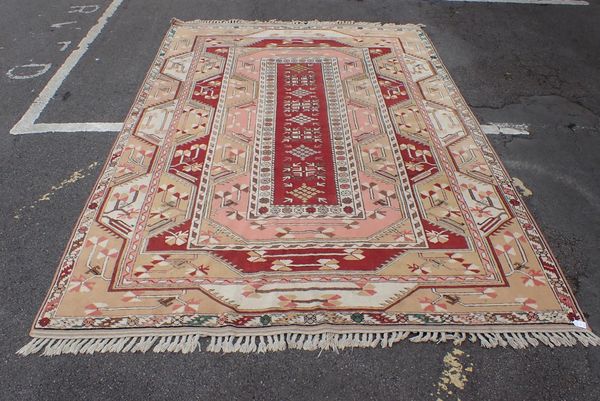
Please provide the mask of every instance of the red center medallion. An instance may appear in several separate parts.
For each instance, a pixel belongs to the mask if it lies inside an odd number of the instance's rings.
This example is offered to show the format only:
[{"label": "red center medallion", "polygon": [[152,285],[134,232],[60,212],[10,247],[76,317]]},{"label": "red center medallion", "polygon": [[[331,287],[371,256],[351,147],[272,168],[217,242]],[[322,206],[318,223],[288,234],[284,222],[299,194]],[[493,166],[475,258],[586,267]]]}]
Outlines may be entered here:
[{"label": "red center medallion", "polygon": [[277,65],[277,84],[278,90],[276,111],[274,173],[274,205],[334,205],[338,204],[335,173],[328,117],[327,103],[321,63],[287,63]]}]

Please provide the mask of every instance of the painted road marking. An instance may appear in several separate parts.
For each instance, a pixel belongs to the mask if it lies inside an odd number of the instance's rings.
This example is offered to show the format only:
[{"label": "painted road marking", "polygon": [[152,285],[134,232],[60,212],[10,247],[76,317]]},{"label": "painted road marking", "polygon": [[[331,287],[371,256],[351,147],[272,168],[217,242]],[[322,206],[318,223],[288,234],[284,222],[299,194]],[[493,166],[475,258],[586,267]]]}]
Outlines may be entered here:
[{"label": "painted road marking", "polygon": [[[107,131],[115,131],[114,124],[108,123],[86,123],[80,124],[76,123],[62,124],[36,124],[37,120],[50,101],[56,94],[65,79],[86,52],[91,44],[101,32],[111,16],[114,14],[118,7],[122,4],[123,0],[113,0],[102,15],[97,22],[80,42],[76,49],[71,53],[49,81],[22,117],[9,132],[14,135],[48,132],[64,132],[87,131],[93,130],[102,132]],[[76,130],[76,126],[81,126]]]},{"label": "painted road marking", "polygon": [[[123,123],[91,123],[42,123],[34,124],[27,133],[67,132],[118,132],[123,128]],[[488,135],[529,135],[528,126],[525,124],[496,123],[481,125],[483,132]],[[15,134],[12,130],[11,133]]]},{"label": "painted road marking", "polygon": [[522,180],[516,177],[512,177],[512,182],[514,187],[518,190],[522,197],[526,198],[531,196],[534,194],[533,193],[530,189],[526,187]]},{"label": "painted road marking", "polygon": [[445,0],[452,2],[477,2],[500,3],[512,3],[521,4],[544,5],[567,5],[586,6],[590,4],[586,1],[582,0]]},{"label": "painted road marking", "polygon": [[37,123],[32,125],[24,132],[12,132],[16,129],[11,130],[11,134],[15,135],[26,134],[53,133],[93,132],[118,132],[122,129],[123,123],[113,123],[91,122],[85,122],[83,123]]},{"label": "painted road marking", "polygon": [[93,13],[99,10],[99,5],[87,5],[83,6],[70,6],[70,11],[67,12],[69,13],[79,13],[88,14]]},{"label": "painted road marking", "polygon": [[496,123],[492,123],[481,125],[483,132],[488,135],[529,135],[528,125],[524,124],[497,123]]},{"label": "painted road marking", "polygon": [[[46,64],[28,64],[24,65],[16,66],[7,71],[6,75],[10,78],[19,80],[35,78],[44,74],[50,69],[51,65],[50,63]],[[35,72],[26,73],[21,70],[26,70],[28,69],[33,69]]]},{"label": "painted road marking", "polygon": [[446,354],[443,359],[444,368],[436,385],[437,389],[435,396],[437,396],[437,401],[442,401],[445,399],[455,399],[460,400],[458,392],[464,390],[465,386],[468,381],[468,375],[474,371],[473,363],[469,363],[466,367],[463,365],[464,359],[469,357],[469,355],[457,348],[455,348]]},{"label": "painted road marking", "polygon": [[60,28],[66,25],[76,24],[78,22],[76,21],[67,21],[69,22],[56,23],[51,25],[50,27],[53,28]]},{"label": "painted road marking", "polygon": [[[50,101],[56,94],[63,82],[86,52],[91,44],[99,35],[111,16],[112,16],[124,0],[113,0],[96,23],[82,40],[74,51],[69,55],[22,117],[9,132],[14,135],[64,132],[119,132],[124,124],[118,123],[87,122],[81,123],[35,123]],[[43,74],[50,68],[51,64],[31,64],[12,68],[7,74],[11,79],[29,79]],[[490,124],[481,126],[485,133],[491,135],[497,134],[516,135],[528,135],[525,125]],[[79,13],[88,14],[99,10],[99,6],[95,5],[88,6],[72,6],[69,13]],[[15,68],[36,66],[45,68],[33,74],[27,75],[18,75],[14,73]],[[544,1],[556,1],[565,2],[570,1],[583,2],[579,0],[477,0],[494,2],[521,1],[535,2]],[[64,52],[71,42],[58,42],[64,46],[59,50]],[[76,22],[71,22],[52,24],[53,28]],[[474,0],[462,0],[466,1],[476,1]]]},{"label": "painted road marking", "polygon": [[61,52],[65,51],[69,46],[72,42],[70,41],[63,41],[61,42],[57,42],[57,44],[61,44],[62,45],[60,49]]},{"label": "painted road marking", "polygon": [[89,175],[91,171],[95,169],[98,165],[98,162],[94,162],[85,168],[80,169],[74,172],[67,178],[63,180],[56,185],[52,186],[49,191],[41,196],[30,205],[19,208],[15,213],[13,217],[15,219],[21,219],[24,211],[29,210],[35,209],[39,203],[52,200],[50,199],[55,196],[57,192],[75,183]]}]

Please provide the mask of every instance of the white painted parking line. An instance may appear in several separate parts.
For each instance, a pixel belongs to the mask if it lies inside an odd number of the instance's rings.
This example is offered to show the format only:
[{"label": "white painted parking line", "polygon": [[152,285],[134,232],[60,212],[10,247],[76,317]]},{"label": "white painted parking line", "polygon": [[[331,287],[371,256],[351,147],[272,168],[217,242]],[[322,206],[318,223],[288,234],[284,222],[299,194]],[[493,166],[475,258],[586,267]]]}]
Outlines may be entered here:
[{"label": "white painted parking line", "polygon": [[118,131],[112,123],[76,123],[36,124],[37,120],[50,101],[56,94],[65,79],[86,52],[91,44],[100,33],[110,18],[121,4],[124,0],[113,0],[96,23],[87,34],[80,42],[76,49],[69,55],[65,61],[51,78],[23,116],[11,130],[10,133],[16,135],[49,132],[65,132],[88,131],[94,130],[95,131]]},{"label": "white painted parking line", "polygon": [[[118,132],[122,129],[123,123],[40,123],[32,126],[28,133],[68,132]],[[485,124],[481,125],[483,132],[488,135],[529,135],[528,126],[524,124],[494,123],[496,124]]]},{"label": "white painted parking line", "polygon": [[476,2],[499,3],[512,3],[521,4],[544,5],[569,5],[582,6],[589,5],[588,1],[580,0],[447,0],[445,1],[458,2]]},{"label": "white painted parking line", "polygon": [[110,123],[88,122],[86,123],[40,123],[32,125],[28,131],[23,133],[26,134],[59,132],[65,133],[74,132],[119,132],[124,124],[120,123]]},{"label": "white painted parking line", "polygon": [[[9,132],[14,135],[49,133],[94,132],[119,132],[124,124],[120,123],[85,122],[79,123],[35,123],[51,100],[56,94],[63,82],[86,52],[91,44],[99,35],[111,16],[112,16],[124,0],[113,0],[96,23],[55,73],[15,126]],[[527,125],[495,124],[481,125],[485,133],[491,135],[497,134],[516,135],[528,135]],[[568,4],[587,5],[587,1],[577,0],[445,0],[449,1],[519,3],[542,4]],[[14,73],[14,69],[9,71],[8,76],[14,79],[21,79],[35,77],[45,73],[51,65],[31,64],[22,67],[44,67],[41,72],[37,71],[34,75],[24,75],[18,76]],[[98,5],[80,6],[71,7],[70,13],[91,13],[98,10]],[[59,51],[64,51],[70,44],[70,42],[57,42],[63,46]],[[73,22],[53,24],[59,26]]]},{"label": "white painted parking line", "polygon": [[525,124],[498,123],[497,123],[492,123],[481,125],[483,132],[488,135],[529,135],[528,126]]}]

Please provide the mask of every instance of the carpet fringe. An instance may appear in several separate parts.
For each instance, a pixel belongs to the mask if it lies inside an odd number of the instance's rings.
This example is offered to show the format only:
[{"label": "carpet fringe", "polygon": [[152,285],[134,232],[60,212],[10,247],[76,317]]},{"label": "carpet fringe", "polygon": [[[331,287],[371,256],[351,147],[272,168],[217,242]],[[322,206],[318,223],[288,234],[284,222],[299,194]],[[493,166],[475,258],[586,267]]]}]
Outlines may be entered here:
[{"label": "carpet fringe", "polygon": [[199,19],[186,21],[175,18],[171,18],[171,24],[176,25],[228,25],[249,24],[268,25],[272,24],[283,25],[304,26],[308,28],[313,27],[317,28],[325,26],[338,25],[355,25],[363,27],[379,28],[414,29],[415,27],[422,28],[427,26],[421,23],[415,24],[400,24],[388,22],[357,21],[351,20],[332,20],[328,21],[324,20],[280,20],[276,19],[264,20],[250,20],[240,19],[218,20],[203,20]]},{"label": "carpet fringe", "polygon": [[68,354],[79,355],[83,354],[140,352],[144,353],[151,350],[156,353],[172,352],[185,354],[201,350],[200,341],[202,337],[211,337],[205,350],[209,352],[224,353],[261,353],[279,351],[290,349],[312,351],[331,351],[336,352],[348,348],[361,348],[390,347],[394,344],[406,339],[415,343],[434,343],[451,342],[457,346],[468,340],[474,343],[478,342],[483,348],[510,347],[517,349],[522,349],[544,345],[552,348],[562,346],[572,347],[579,343],[586,347],[591,346],[600,346],[600,337],[588,331],[526,332],[468,332],[422,331],[396,331],[379,333],[333,333],[311,334],[292,333],[268,335],[226,336],[209,336],[198,334],[159,336],[147,336],[104,338],[77,338],[73,339],[55,338],[35,338],[16,352],[20,356],[39,354],[45,356],[52,356]]}]

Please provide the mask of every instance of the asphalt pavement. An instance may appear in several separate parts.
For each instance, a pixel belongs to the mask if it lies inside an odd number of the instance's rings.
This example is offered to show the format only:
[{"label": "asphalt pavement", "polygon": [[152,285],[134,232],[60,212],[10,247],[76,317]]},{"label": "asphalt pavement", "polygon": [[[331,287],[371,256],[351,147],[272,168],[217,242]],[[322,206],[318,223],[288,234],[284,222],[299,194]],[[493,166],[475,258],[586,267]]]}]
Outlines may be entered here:
[{"label": "asphalt pavement", "polygon": [[[14,352],[28,341],[28,329],[45,294],[77,218],[115,138],[115,133],[44,133],[15,136],[8,133],[73,49],[88,32],[111,1],[95,0],[99,9],[90,13],[74,12],[78,3],[67,0],[41,1],[1,0],[0,11],[0,297],[0,400],[509,400],[600,400],[600,348],[483,349],[476,345],[428,344],[399,343],[391,349],[356,349],[339,353],[292,351],[257,354],[222,355],[203,352],[191,354],[102,354],[89,356],[19,357]],[[528,135],[494,135],[490,137],[506,168],[533,192],[527,202],[560,262],[593,329],[600,331],[600,20],[600,5],[593,0],[589,6],[556,6],[404,0],[195,0],[124,0],[85,55],[66,78],[38,121],[47,123],[122,122],[172,17],[181,19],[352,20],[423,24],[467,101],[482,123],[527,124]]]}]

